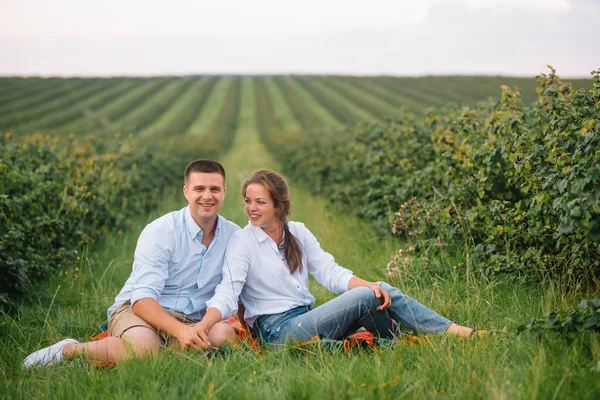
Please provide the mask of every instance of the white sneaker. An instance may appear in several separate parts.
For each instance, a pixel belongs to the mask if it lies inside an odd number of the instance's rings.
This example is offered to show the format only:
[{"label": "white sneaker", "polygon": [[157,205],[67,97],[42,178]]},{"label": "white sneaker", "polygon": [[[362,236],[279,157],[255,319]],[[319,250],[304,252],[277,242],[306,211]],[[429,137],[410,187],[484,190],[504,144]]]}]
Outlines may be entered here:
[{"label": "white sneaker", "polygon": [[26,357],[22,364],[22,368],[28,368],[33,366],[40,367],[48,366],[60,363],[63,359],[63,354],[62,352],[65,345],[72,343],[80,343],[73,339],[65,339],[55,344],[39,350],[32,353]]}]

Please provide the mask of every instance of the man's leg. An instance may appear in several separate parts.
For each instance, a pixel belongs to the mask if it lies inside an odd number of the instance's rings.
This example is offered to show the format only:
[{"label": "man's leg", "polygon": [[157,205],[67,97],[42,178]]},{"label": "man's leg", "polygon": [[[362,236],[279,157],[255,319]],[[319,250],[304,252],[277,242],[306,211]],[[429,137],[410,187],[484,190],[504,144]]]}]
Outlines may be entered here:
[{"label": "man's leg", "polygon": [[64,347],[62,353],[65,360],[83,357],[98,361],[119,362],[131,357],[144,357],[157,350],[161,343],[161,339],[156,331],[149,324],[134,313],[129,300],[115,309],[110,316],[108,330],[109,337],[98,341],[83,343],[69,344]]},{"label": "man's leg", "polygon": [[[151,355],[158,350],[162,341],[158,333],[144,321],[133,313],[130,306],[125,305],[114,312],[109,321],[109,337],[98,341],[79,343],[71,339],[64,340],[56,344],[42,349],[30,354],[23,362],[23,367],[42,366],[47,366],[59,363],[65,360],[84,358],[97,361],[120,362],[132,357],[144,358]],[[234,330],[228,323],[219,322],[208,333],[212,346],[219,347],[235,342],[237,338]]]},{"label": "man's leg", "polygon": [[220,347],[231,344],[235,343],[237,340],[237,336],[232,326],[225,322],[216,323],[209,331],[208,336],[209,340],[212,346],[216,347]]},{"label": "man's leg", "polygon": [[97,361],[120,362],[132,357],[136,357],[141,358],[152,355],[159,347],[161,343],[160,338],[156,332],[148,327],[140,326],[136,326],[129,329],[122,334],[120,338],[110,336],[99,341],[73,344],[67,344],[63,349],[63,358],[66,360],[83,357]]},{"label": "man's leg", "polygon": [[[116,362],[120,362],[133,357],[143,358],[154,354],[159,348],[161,344],[161,340],[158,334],[152,329],[142,326],[137,326],[131,328],[124,332],[120,338],[116,337],[110,337],[94,342],[67,344],[63,349],[63,358],[67,360],[84,357],[98,361]],[[227,323],[220,322],[214,325],[208,334],[211,344],[216,347],[219,347],[236,342],[237,337],[233,328]]]},{"label": "man's leg", "polygon": [[66,360],[78,358],[84,358],[98,361],[119,362],[131,357],[145,357],[157,350],[161,342],[157,333],[153,330],[149,328],[141,326],[137,326],[129,329],[124,333],[121,338],[112,336],[93,342],[79,343],[71,339],[67,339],[32,353],[23,361],[23,367],[27,368],[36,366],[40,367],[54,365]]},{"label": "man's leg", "polygon": [[[207,335],[212,347],[222,347],[237,342],[237,336],[232,326],[226,322],[218,322],[210,329]],[[181,322],[192,327],[199,322],[192,320],[177,313],[171,312],[171,314]],[[175,349],[181,349],[181,346],[177,339],[170,337],[166,338],[167,345]]]}]

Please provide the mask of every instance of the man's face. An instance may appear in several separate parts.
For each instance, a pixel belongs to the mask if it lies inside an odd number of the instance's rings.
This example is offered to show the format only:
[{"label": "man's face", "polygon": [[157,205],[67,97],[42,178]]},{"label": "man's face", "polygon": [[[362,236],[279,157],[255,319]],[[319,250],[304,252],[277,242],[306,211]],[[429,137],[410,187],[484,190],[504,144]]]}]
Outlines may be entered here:
[{"label": "man's face", "polygon": [[183,193],[189,204],[191,214],[197,224],[213,222],[222,207],[226,192],[225,184],[222,175],[215,173],[192,172],[188,177],[187,181],[183,188]]}]

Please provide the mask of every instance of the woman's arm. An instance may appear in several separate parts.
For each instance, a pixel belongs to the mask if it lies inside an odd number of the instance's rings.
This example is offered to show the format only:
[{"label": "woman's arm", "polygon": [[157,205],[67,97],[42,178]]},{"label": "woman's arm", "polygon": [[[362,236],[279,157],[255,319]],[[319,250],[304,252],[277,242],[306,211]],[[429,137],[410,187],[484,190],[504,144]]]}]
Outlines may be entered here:
[{"label": "woman's arm", "polygon": [[382,305],[376,308],[378,310],[383,310],[389,308],[391,305],[391,297],[388,292],[379,287],[380,282],[370,282],[362,279],[354,275],[350,280],[348,284],[348,290],[350,290],[359,287],[367,287],[375,293],[376,297],[382,299]]},{"label": "woman's arm", "polygon": [[302,248],[304,258],[305,257],[309,273],[324,287],[333,292],[339,294],[348,290],[349,281],[353,276],[353,272],[338,265],[332,255],[323,250],[315,236],[300,222],[290,223],[290,231],[293,228],[292,234],[300,241]]},{"label": "woman's arm", "polygon": [[378,311],[391,307],[391,297],[387,292],[379,287],[379,282],[375,283],[364,280],[356,276],[349,270],[338,265],[332,255],[323,250],[315,236],[301,223],[295,223],[294,226],[303,248],[304,256],[306,257],[309,271],[321,285],[336,293],[342,293],[348,290],[359,287],[367,287],[375,293],[376,297],[382,299],[382,305],[378,307]]}]

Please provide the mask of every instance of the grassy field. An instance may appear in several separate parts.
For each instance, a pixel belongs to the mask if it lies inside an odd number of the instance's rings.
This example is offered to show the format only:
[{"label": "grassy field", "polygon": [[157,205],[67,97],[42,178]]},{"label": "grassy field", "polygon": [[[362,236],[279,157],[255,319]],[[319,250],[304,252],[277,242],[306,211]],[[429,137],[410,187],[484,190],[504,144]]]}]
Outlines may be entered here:
[{"label": "grassy field", "polygon": [[[193,135],[203,135],[212,131],[219,112],[223,108],[232,79],[228,76],[199,77],[123,78],[58,79],[54,78],[0,78],[0,130],[23,135],[42,132],[61,135],[68,133],[83,134],[113,132],[131,133],[155,136],[162,134],[168,135],[185,129]],[[426,77],[422,78],[311,76],[266,76],[262,78],[276,107],[275,111],[290,126],[296,124],[311,129],[327,126],[337,128],[346,123],[377,118],[394,117],[402,108],[420,115],[431,107],[438,107],[450,104],[469,104],[492,97],[499,97],[501,85],[520,88],[524,100],[527,104],[536,98],[534,79],[497,77]],[[591,80],[572,80],[572,84],[577,88],[591,86]],[[286,115],[290,113],[295,117],[295,123]]]},{"label": "grassy field", "polygon": [[[29,352],[69,336],[82,341],[97,333],[114,298],[131,270],[132,257],[138,234],[148,221],[186,204],[179,186],[166,193],[163,204],[151,215],[140,215],[122,235],[112,234],[82,253],[77,265],[35,288],[19,305],[17,315],[0,315],[0,392],[3,398],[179,398],[186,396],[206,398],[289,398],[293,399],[348,398],[518,398],[597,398],[600,391],[600,342],[597,335],[586,334],[570,341],[559,338],[536,339],[514,333],[518,324],[552,310],[572,307],[586,294],[578,289],[567,291],[559,284],[534,285],[508,279],[478,280],[461,270],[444,277],[434,276],[425,268],[414,268],[392,283],[408,294],[459,323],[480,328],[507,328],[507,335],[469,339],[434,336],[418,344],[398,343],[393,349],[347,353],[324,351],[316,347],[269,349],[260,354],[248,348],[211,353],[195,352],[180,353],[165,349],[149,361],[132,360],[113,368],[98,367],[84,361],[66,363],[53,368],[22,371],[19,364]],[[190,104],[197,108],[197,116],[186,114],[180,133],[190,135],[233,134],[221,131],[226,126],[236,126],[229,152],[220,159],[228,171],[228,193],[222,213],[240,225],[246,224],[239,187],[252,171],[260,167],[281,168],[260,140],[256,118],[255,85],[251,78],[241,78],[239,94],[236,98],[232,79],[218,78],[209,91],[204,80],[191,80],[188,84],[178,79],[125,81],[133,88],[117,95],[120,83],[94,94],[90,88],[90,99],[114,90],[116,98],[76,123],[100,134],[108,126],[134,127],[145,135],[157,135]],[[385,266],[399,246],[395,239],[380,236],[368,224],[355,218],[351,212],[311,195],[308,189],[289,181],[293,202],[293,219],[303,221],[338,262],[368,280],[386,279]],[[297,119],[304,112],[312,112],[322,125],[340,126],[339,120],[296,82],[280,78],[266,78],[268,92],[277,102],[276,110],[282,128],[296,130],[316,125]],[[415,99],[411,106],[420,111],[430,106],[425,97],[435,95],[428,92],[417,100],[383,80],[363,98],[375,106],[380,100],[392,109],[395,105],[385,98],[400,100],[404,97]],[[31,85],[25,80],[10,84],[0,78],[0,111],[14,103],[1,101],[5,98],[24,103],[31,101]],[[333,99],[350,92],[355,96],[368,81],[348,79],[330,85],[318,80],[312,83],[326,89]],[[320,303],[334,296],[313,283],[312,290]],[[452,94],[468,85],[458,78],[449,82]],[[491,79],[476,84],[473,93],[498,83]],[[60,83],[42,81],[45,91],[53,92]],[[104,124],[94,124],[98,115],[105,115]],[[302,107],[289,101],[295,94]],[[438,260],[451,266],[456,260]],[[475,99],[453,95],[465,102]],[[376,94],[386,92],[388,96],[377,99]],[[24,126],[20,122],[7,128]],[[286,96],[284,88],[293,88]]]}]

